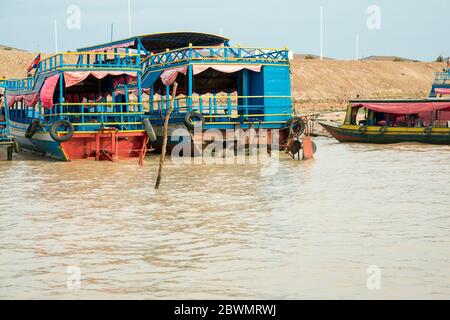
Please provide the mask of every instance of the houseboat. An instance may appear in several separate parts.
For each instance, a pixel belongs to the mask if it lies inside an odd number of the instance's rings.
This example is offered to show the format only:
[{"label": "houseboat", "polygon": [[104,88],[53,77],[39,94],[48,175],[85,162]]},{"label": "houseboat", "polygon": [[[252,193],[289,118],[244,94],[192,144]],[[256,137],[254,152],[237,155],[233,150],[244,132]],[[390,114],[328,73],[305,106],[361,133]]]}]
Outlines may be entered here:
[{"label": "houseboat", "polygon": [[424,100],[364,100],[350,101],[345,120],[343,124],[338,126],[326,123],[320,123],[331,135],[341,142],[357,142],[387,144],[409,142],[450,145],[450,100],[440,99],[428,99]]},{"label": "houseboat", "polygon": [[24,79],[12,79],[4,81],[4,96],[6,109],[10,119],[10,131],[19,149],[32,151],[57,160],[67,161],[87,159],[104,160],[113,160],[140,157],[148,139],[142,120],[144,110],[140,94],[131,99],[127,86],[141,87],[140,55],[126,50],[122,52],[104,50],[100,52],[73,52],[61,53],[42,60],[38,56],[28,70],[36,68],[34,74]]},{"label": "houseboat", "polygon": [[10,133],[8,108],[5,108],[6,104],[4,100],[4,81],[0,81],[0,161],[4,161],[6,160],[11,161],[13,154],[13,141]]},{"label": "houseboat", "polygon": [[[192,131],[196,125],[201,125],[203,142],[218,139],[208,136],[210,129],[214,129],[214,135],[220,130],[224,140],[234,140],[236,130],[240,130],[243,137],[248,136],[250,129],[254,129],[257,137],[260,130],[264,130],[268,144],[276,137],[280,146],[287,146],[294,136],[299,136],[305,127],[303,119],[294,116],[291,92],[290,53],[287,48],[278,49],[250,48],[230,45],[230,40],[224,37],[205,33],[184,32],[144,35],[100,45],[80,49],[79,52],[101,52],[109,50],[130,50],[142,56],[140,66],[142,74],[141,84],[146,118],[150,120],[156,136],[152,146],[157,149],[161,147],[163,135],[163,123],[172,99],[174,99],[174,109],[169,122],[169,137],[178,129],[186,129]],[[177,144],[180,140],[169,139],[169,149]],[[173,97],[173,82],[178,84],[177,94]],[[129,87],[130,92],[138,89]]]}]

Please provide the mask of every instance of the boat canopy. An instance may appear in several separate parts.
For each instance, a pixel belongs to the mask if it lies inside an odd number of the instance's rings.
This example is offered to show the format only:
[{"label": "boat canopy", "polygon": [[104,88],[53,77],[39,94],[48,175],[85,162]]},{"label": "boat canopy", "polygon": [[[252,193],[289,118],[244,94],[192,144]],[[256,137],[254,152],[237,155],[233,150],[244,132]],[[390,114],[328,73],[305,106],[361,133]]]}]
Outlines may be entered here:
[{"label": "boat canopy", "polygon": [[172,33],[163,33],[143,35],[103,44],[79,49],[78,52],[92,51],[96,52],[109,51],[118,48],[141,49],[143,48],[149,52],[159,52],[164,51],[167,49],[172,50],[187,47],[191,44],[194,46],[216,46],[228,44],[229,39],[216,35],[206,33],[188,32],[174,32]]},{"label": "boat canopy", "polygon": [[378,101],[375,100],[371,101],[351,101],[352,108],[368,108],[366,109],[382,113],[405,115],[415,114],[427,112],[444,111],[450,111],[450,100],[444,100],[446,101],[438,100],[392,100],[388,101],[384,100]]},{"label": "boat canopy", "polygon": [[[192,66],[194,76],[204,72],[209,69],[228,74],[235,73],[245,69],[250,71],[257,72],[261,72],[262,65],[237,65],[215,64],[199,64]],[[177,78],[179,73],[186,75],[188,71],[188,67],[186,66],[170,69],[163,72],[160,77],[163,84],[171,86]]]}]

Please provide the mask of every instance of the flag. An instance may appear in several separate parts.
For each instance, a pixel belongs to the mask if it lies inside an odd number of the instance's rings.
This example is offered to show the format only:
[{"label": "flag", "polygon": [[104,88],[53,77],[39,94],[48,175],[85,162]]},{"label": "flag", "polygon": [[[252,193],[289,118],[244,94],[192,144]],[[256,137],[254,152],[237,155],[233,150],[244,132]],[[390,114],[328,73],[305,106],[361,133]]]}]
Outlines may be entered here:
[{"label": "flag", "polygon": [[29,72],[34,69],[37,68],[41,60],[41,54],[39,54],[33,61],[30,65],[27,70],[27,72]]}]

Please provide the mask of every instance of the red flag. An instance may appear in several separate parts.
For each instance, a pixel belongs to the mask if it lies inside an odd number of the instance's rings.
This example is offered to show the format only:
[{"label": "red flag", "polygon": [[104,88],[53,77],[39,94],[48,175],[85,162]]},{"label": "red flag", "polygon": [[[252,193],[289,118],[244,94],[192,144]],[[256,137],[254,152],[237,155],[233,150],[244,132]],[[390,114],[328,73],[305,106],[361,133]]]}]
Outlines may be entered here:
[{"label": "red flag", "polygon": [[37,68],[41,60],[41,54],[39,54],[33,61],[27,69],[27,72],[29,72],[34,69]]}]

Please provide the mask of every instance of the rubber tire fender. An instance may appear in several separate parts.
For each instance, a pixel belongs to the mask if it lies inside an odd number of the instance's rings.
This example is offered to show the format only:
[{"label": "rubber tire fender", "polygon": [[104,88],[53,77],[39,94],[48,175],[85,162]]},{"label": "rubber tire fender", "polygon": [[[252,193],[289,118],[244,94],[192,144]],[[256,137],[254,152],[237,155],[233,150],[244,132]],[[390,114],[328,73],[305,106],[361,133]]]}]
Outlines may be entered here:
[{"label": "rubber tire fender", "polygon": [[143,120],[145,130],[149,138],[150,142],[155,142],[157,139],[157,137],[153,127],[151,123],[150,119],[147,118]]},{"label": "rubber tire fender", "polygon": [[[73,136],[75,131],[74,126],[68,121],[64,120],[60,120],[58,121],[57,121],[51,126],[50,135],[53,140],[57,142],[66,142],[70,140]],[[57,129],[62,126],[66,126],[68,130],[67,134],[63,136],[59,136],[57,133]]]},{"label": "rubber tire fender", "polygon": [[36,132],[37,132],[40,127],[40,123],[38,119],[34,119],[28,127],[26,131],[25,136],[28,139],[32,139],[32,138]]},{"label": "rubber tire fender", "polygon": [[184,118],[184,124],[187,128],[192,130],[193,129],[195,128],[195,125],[193,121],[191,120],[195,119],[199,120],[201,122],[202,126],[205,124],[205,119],[203,115],[197,112],[192,112],[194,113],[187,113]]},{"label": "rubber tire fender", "polygon": [[16,154],[22,153],[21,152],[21,147],[19,143],[18,143],[16,139],[13,139],[13,147]]}]

